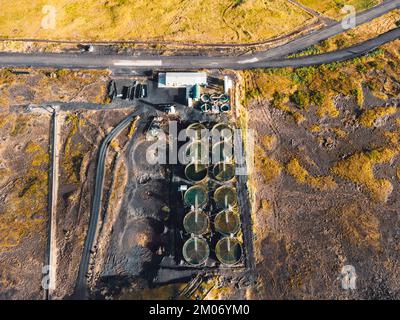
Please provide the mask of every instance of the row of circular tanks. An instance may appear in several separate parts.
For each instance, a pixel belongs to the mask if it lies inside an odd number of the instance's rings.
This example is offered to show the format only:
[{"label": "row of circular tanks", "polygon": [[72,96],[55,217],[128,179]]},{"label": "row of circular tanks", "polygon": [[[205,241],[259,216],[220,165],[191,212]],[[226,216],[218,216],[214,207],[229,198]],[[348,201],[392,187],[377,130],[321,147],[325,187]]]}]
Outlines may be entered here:
[{"label": "row of circular tanks", "polygon": [[201,101],[202,103],[200,107],[201,111],[204,112],[212,111],[214,109],[213,108],[218,110],[221,112],[226,112],[230,111],[231,107],[229,104],[229,96],[228,96],[224,94],[219,95],[217,94],[203,94],[201,97]]},{"label": "row of circular tanks", "polygon": [[[192,265],[200,265],[206,262],[210,253],[210,249],[207,241],[202,236],[210,231],[210,218],[206,212],[199,210],[192,210],[184,218],[183,224],[186,232],[187,232],[193,236],[186,241],[183,247],[183,255],[185,260]],[[223,236],[217,243],[215,247],[215,253],[218,260],[225,265],[234,265],[239,262],[242,252],[241,244],[234,236],[240,229],[240,218],[238,214],[232,210],[226,209],[221,211],[215,216],[214,223],[215,230]]]},{"label": "row of circular tanks", "polygon": [[[185,204],[194,209],[184,216],[183,224],[184,228],[187,233],[193,236],[186,241],[183,247],[183,255],[185,260],[192,265],[203,265],[207,260],[210,253],[210,249],[207,241],[201,237],[210,231],[210,219],[207,213],[202,210],[208,202],[208,192],[202,183],[205,182],[208,176],[208,166],[194,162],[187,165],[185,169],[185,176],[190,180],[196,184],[189,188],[184,195],[184,200]],[[222,185],[216,189],[213,196],[216,206],[221,211],[215,216],[214,223],[215,230],[223,236],[217,243],[215,247],[215,253],[218,260],[225,265],[234,265],[239,262],[242,252],[241,244],[234,236],[240,229],[240,217],[236,210],[237,200],[236,189],[230,186]],[[212,171],[214,178],[218,181],[224,183],[228,183],[234,179],[235,175],[235,165],[232,163],[221,162],[214,165]],[[193,124],[187,128],[200,130],[205,128],[202,124]],[[226,129],[230,129],[226,124],[218,124],[211,130]],[[232,135],[229,137],[222,137],[227,140],[232,139]],[[199,141],[197,143],[204,143]]]}]

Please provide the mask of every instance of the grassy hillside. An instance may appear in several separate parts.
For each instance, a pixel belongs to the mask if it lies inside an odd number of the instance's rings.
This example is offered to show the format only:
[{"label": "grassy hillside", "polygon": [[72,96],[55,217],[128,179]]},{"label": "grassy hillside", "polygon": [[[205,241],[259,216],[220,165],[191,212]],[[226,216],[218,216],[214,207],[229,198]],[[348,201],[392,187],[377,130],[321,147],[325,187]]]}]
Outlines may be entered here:
[{"label": "grassy hillside", "polygon": [[[18,6],[6,0],[0,0],[0,36],[10,38],[33,38],[79,40],[167,40],[206,43],[217,43],[254,42],[281,35],[292,31],[311,22],[312,17],[301,9],[285,0],[182,0],[67,0],[18,0]],[[45,5],[53,5],[56,10],[56,29],[45,29],[40,26],[45,15],[42,11]]]}]

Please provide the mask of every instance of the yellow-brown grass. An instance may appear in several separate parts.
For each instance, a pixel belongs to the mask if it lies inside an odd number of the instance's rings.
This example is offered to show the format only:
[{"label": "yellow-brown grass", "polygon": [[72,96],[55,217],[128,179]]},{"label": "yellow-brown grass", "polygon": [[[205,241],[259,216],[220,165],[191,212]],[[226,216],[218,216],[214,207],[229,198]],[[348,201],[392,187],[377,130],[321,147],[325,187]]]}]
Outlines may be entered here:
[{"label": "yellow-brown grass", "polygon": [[361,116],[359,120],[360,124],[366,127],[370,127],[374,125],[376,121],[385,117],[387,117],[396,113],[397,109],[396,107],[392,106],[388,107],[374,107],[376,108],[366,110]]},{"label": "yellow-brown grass", "polygon": [[380,3],[382,0],[372,0],[368,1],[364,0],[348,0],[344,1],[330,0],[297,0],[301,3],[323,14],[335,19],[338,19],[346,15],[346,12],[342,13],[341,10],[344,5],[349,5],[354,6],[357,11],[362,11]]},{"label": "yellow-brown grass", "polygon": [[298,159],[294,158],[288,163],[286,168],[288,173],[294,177],[299,184],[305,184],[310,186],[315,189],[323,191],[332,190],[336,188],[337,184],[331,176],[314,176],[310,175],[308,171],[303,167],[301,165]]},{"label": "yellow-brown grass", "polygon": [[281,173],[282,169],[282,167],[280,163],[276,160],[268,156],[263,149],[257,146],[255,148],[255,163],[257,170],[261,172],[262,175],[266,182],[270,182],[273,181],[279,177]]},{"label": "yellow-brown grass", "polygon": [[[242,43],[258,41],[290,32],[312,21],[312,17],[303,10],[285,0],[271,0],[267,1],[257,0],[234,1],[228,0],[124,0],[54,0],[50,2],[46,0],[19,0],[18,5],[4,0],[0,0],[0,36],[11,38],[35,38],[50,39],[99,41],[120,40],[160,40],[184,42],[209,43]],[[54,29],[45,29],[40,26],[45,15],[42,11],[44,5],[52,5],[56,10],[56,24]]]},{"label": "yellow-brown grass", "polygon": [[388,163],[400,152],[396,149],[382,148],[367,152],[360,152],[353,155],[347,159],[341,161],[332,168],[332,172],[340,176],[341,177],[362,185],[369,191],[373,199],[382,202],[386,202],[393,190],[393,187],[390,181],[386,179],[377,179],[374,175],[374,167],[378,164]]}]

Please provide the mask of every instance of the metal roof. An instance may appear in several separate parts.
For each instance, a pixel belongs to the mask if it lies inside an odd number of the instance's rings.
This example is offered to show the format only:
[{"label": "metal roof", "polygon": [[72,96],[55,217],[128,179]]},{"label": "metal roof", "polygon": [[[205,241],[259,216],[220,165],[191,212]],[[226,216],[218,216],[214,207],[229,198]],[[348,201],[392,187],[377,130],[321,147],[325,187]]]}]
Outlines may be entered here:
[{"label": "metal roof", "polygon": [[158,80],[159,87],[184,87],[193,86],[197,84],[200,85],[207,85],[207,74],[203,72],[168,72],[164,73],[159,73],[159,82]]}]

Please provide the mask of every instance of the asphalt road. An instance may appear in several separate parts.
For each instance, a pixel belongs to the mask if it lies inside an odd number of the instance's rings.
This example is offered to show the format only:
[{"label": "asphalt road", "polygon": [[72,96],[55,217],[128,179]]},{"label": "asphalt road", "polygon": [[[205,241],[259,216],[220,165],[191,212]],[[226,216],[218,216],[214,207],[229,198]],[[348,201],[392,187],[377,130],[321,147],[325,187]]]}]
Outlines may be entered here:
[{"label": "asphalt road", "polygon": [[[326,39],[347,31],[342,27],[342,23],[339,22],[324,28],[313,32],[290,42],[285,45],[281,46],[253,55],[260,60],[270,59],[280,57],[284,57],[288,55],[305,49]],[[370,21],[388,12],[400,7],[400,0],[388,0],[390,1],[385,1],[379,5],[357,14],[356,17],[356,26],[360,25]]]},{"label": "asphalt road", "polygon": [[[217,69],[221,68],[238,69],[266,68],[271,67],[302,66],[313,65],[343,60],[365,53],[387,42],[399,38],[400,34],[399,29],[395,29],[376,38],[346,49],[320,55],[291,59],[284,58],[289,54],[297,52],[330,37],[346,31],[342,28],[341,23],[337,23],[307,35],[279,47],[249,55],[221,57],[187,56],[142,56],[138,57],[123,55],[102,55],[89,53],[81,54],[66,54],[46,53],[34,54],[12,53],[0,53],[0,67],[43,67],[89,69],[110,69],[114,70],[151,69]],[[400,0],[389,0],[369,10],[357,15],[356,24],[360,25],[392,10],[400,7]]]},{"label": "asphalt road", "polygon": [[76,55],[54,54],[29,55],[19,54],[0,54],[0,64],[4,67],[45,67],[66,68],[89,69],[123,69],[128,70],[132,68],[179,69],[217,69],[221,68],[238,69],[270,68],[281,67],[297,67],[315,65],[345,60],[362,55],[386,43],[394,40],[400,38],[400,28],[396,28],[375,38],[345,49],[323,54],[290,59],[276,59],[261,61],[249,59],[244,62],[240,60],[236,57],[224,58],[201,57],[188,59],[188,57],[150,57],[145,60],[131,57],[123,60],[121,56]]}]

